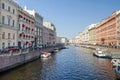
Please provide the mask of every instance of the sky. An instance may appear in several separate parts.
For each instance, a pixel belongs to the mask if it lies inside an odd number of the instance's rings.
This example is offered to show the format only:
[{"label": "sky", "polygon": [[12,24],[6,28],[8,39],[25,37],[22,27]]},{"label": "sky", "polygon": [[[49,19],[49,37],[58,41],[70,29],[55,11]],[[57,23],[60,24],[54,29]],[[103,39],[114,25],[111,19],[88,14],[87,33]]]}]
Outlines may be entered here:
[{"label": "sky", "polygon": [[33,10],[33,9],[41,15],[43,16],[44,20],[44,21],[48,21],[53,23],[54,24],[56,28],[56,32],[58,36],[64,37],[71,38],[75,37],[78,33],[83,31],[88,26],[91,24],[94,24],[99,22],[103,19],[108,17],[110,15],[115,11],[119,10],[120,8],[120,0],[13,0],[16,1],[21,7],[27,6],[28,9]]}]

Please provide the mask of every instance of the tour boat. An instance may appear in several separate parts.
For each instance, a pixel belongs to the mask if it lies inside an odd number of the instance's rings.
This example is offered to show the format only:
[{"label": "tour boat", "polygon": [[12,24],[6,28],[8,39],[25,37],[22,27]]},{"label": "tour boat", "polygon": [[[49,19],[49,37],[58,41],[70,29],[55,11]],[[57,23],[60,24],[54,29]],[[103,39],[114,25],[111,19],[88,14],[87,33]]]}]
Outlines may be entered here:
[{"label": "tour boat", "polygon": [[42,52],[41,55],[42,58],[46,58],[50,56],[52,54],[48,52]]},{"label": "tour boat", "polygon": [[97,48],[93,53],[94,56],[101,58],[107,58],[108,56],[99,48]]}]

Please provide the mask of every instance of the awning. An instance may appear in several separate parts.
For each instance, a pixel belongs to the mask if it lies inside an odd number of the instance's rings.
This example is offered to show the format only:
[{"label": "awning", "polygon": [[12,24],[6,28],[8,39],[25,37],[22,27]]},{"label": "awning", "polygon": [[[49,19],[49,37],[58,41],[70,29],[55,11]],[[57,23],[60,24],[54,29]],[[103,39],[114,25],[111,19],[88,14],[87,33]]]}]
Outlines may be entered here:
[{"label": "awning", "polygon": [[23,25],[22,23],[22,27],[25,27],[24,23]]},{"label": "awning", "polygon": [[22,36],[22,33],[20,33],[19,36]]},{"label": "awning", "polygon": [[28,37],[28,35],[25,36]]},{"label": "awning", "polygon": [[34,31],[34,29],[31,30]]},{"label": "awning", "polygon": [[29,44],[29,45],[33,44],[29,41],[24,42],[25,45]]},{"label": "awning", "polygon": [[18,16],[21,18],[22,18],[22,15],[19,14]]},{"label": "awning", "polygon": [[28,29],[28,27],[25,28]]},{"label": "awning", "polygon": [[25,34],[22,36],[25,37]]},{"label": "awning", "polygon": [[26,19],[24,16],[24,21]]}]

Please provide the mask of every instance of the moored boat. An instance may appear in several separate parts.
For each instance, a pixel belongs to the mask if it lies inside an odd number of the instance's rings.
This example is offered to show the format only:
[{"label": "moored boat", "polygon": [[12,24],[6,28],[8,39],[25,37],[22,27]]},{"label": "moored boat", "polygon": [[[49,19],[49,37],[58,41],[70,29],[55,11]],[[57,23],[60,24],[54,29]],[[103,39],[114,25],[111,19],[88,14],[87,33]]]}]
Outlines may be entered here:
[{"label": "moored boat", "polygon": [[60,50],[57,48],[56,48],[52,51],[52,53],[56,53]]},{"label": "moored boat", "polygon": [[111,62],[114,68],[115,67],[117,66],[120,65],[120,59],[112,59]]},{"label": "moored boat", "polygon": [[42,58],[46,58],[50,56],[52,54],[48,52],[42,52],[41,55]]},{"label": "moored boat", "polygon": [[106,55],[104,51],[99,48],[97,48],[93,53],[94,56],[101,58],[107,58],[109,56]]},{"label": "moored boat", "polygon": [[60,50],[58,49],[55,49],[53,50],[55,54],[56,53]]},{"label": "moored boat", "polygon": [[114,68],[114,69],[117,79],[120,79],[120,65],[119,65]]}]

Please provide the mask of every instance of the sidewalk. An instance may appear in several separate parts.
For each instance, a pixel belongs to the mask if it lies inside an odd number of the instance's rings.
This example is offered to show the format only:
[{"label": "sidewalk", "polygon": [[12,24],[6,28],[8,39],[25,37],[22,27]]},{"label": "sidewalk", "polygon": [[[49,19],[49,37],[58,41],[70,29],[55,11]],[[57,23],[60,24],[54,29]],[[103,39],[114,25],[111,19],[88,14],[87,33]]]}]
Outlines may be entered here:
[{"label": "sidewalk", "polygon": [[111,48],[100,46],[98,46],[94,45],[96,46],[92,45],[83,45],[81,46],[86,46],[86,49],[88,47],[94,49],[99,48],[103,49],[107,49],[112,52],[120,52],[120,49],[116,48]]}]

